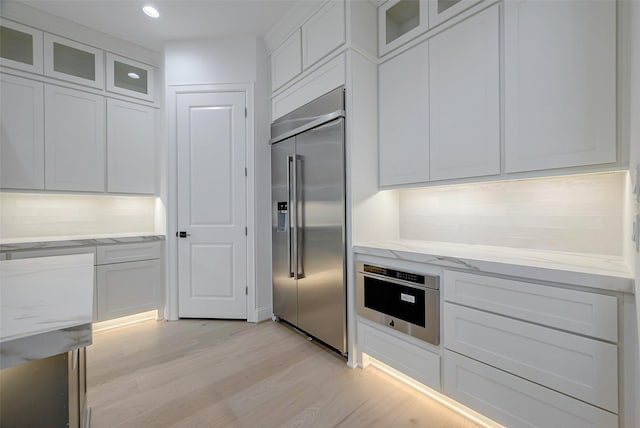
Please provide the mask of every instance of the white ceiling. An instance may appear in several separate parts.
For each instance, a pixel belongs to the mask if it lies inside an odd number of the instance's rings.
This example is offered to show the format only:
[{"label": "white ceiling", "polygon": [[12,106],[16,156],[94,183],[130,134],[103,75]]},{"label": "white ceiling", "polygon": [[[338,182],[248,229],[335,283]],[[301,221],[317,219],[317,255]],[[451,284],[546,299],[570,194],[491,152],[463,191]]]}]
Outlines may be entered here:
[{"label": "white ceiling", "polygon": [[[166,41],[177,40],[247,36],[264,36],[267,32],[299,0],[114,0],[19,0],[23,3],[51,14],[74,21],[91,28],[137,44],[156,51],[161,51]],[[160,12],[160,17],[155,20],[143,14],[141,8],[147,4],[153,5]]]}]

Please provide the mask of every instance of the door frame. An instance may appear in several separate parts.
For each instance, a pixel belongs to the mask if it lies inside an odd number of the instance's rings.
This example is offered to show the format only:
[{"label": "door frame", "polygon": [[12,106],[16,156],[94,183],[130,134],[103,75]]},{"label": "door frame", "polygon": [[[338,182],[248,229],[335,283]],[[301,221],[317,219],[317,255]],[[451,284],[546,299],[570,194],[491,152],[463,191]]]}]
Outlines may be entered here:
[{"label": "door frame", "polygon": [[176,236],[178,219],[177,186],[178,177],[177,164],[177,97],[181,94],[223,92],[242,92],[245,96],[247,115],[245,123],[246,129],[246,153],[245,164],[247,169],[246,188],[246,220],[249,233],[247,235],[246,273],[247,283],[247,322],[257,322],[256,301],[255,230],[255,185],[254,181],[255,161],[254,104],[254,85],[250,83],[235,83],[228,84],[169,85],[167,94],[168,130],[168,159],[164,162],[167,168],[168,186],[166,198],[167,260],[166,266],[167,272],[167,289],[165,311],[165,318],[169,320],[177,320],[179,292],[178,283],[178,244]]}]

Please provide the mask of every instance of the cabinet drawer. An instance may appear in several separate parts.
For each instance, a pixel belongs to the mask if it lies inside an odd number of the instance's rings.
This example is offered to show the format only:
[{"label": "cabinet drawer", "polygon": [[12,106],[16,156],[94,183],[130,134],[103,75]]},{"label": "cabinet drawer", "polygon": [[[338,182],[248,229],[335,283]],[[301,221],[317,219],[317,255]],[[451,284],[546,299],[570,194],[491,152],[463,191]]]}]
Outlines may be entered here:
[{"label": "cabinet drawer", "polygon": [[144,260],[159,259],[161,255],[161,242],[153,242],[149,243],[144,243],[126,244],[102,246],[98,247],[97,252],[97,264],[99,265]]},{"label": "cabinet drawer", "polygon": [[617,298],[608,296],[523,282],[450,271],[445,271],[444,280],[444,297],[446,301],[458,303],[556,328],[586,335],[614,342],[618,341],[617,322]]},{"label": "cabinet drawer", "polygon": [[131,262],[97,266],[97,321],[102,321],[158,308],[161,283],[161,264],[159,260],[145,260],[147,261]]},{"label": "cabinet drawer", "polygon": [[611,428],[618,427],[618,417],[613,414],[494,368],[449,351],[444,352],[444,393],[454,399],[510,428],[526,427],[599,428]]},{"label": "cabinet drawer", "polygon": [[94,264],[95,262],[96,247],[89,246],[87,247],[61,248],[51,249],[43,249],[20,251],[11,251],[8,258],[13,260],[40,257],[58,256],[91,253],[94,257]]},{"label": "cabinet drawer", "polygon": [[441,391],[440,370],[440,355],[436,354],[412,344],[359,321],[358,326],[358,344],[361,351],[435,390]]},{"label": "cabinet drawer", "polygon": [[480,311],[446,303],[444,314],[444,340],[446,348],[483,362],[613,412],[618,412],[618,371],[617,346],[615,345]]}]

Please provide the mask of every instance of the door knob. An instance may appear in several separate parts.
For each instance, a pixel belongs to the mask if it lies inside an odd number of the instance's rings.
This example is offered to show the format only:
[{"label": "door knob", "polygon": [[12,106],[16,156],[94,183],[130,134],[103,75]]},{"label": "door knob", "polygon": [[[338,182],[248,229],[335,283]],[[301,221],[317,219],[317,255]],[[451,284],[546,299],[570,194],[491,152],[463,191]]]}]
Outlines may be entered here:
[{"label": "door knob", "polygon": [[176,232],[176,236],[180,238],[186,238],[191,236],[191,234],[185,231],[178,231],[180,232]]}]

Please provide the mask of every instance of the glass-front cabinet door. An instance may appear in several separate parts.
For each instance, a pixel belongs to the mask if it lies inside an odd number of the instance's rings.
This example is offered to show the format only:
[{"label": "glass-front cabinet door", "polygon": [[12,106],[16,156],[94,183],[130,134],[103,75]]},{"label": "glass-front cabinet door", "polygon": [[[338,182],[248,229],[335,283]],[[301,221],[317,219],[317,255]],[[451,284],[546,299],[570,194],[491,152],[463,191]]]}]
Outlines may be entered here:
[{"label": "glass-front cabinet door", "polygon": [[48,76],[100,89],[104,89],[104,54],[102,50],[50,34],[44,33],[44,74]]},{"label": "glass-front cabinet door", "polygon": [[5,19],[0,18],[0,65],[31,72],[42,74],[43,70],[43,32]]},{"label": "glass-front cabinet door", "polygon": [[381,6],[378,11],[379,27],[379,54],[384,55],[427,29],[427,1],[423,0],[389,0]]},{"label": "glass-front cabinet door", "polygon": [[429,28],[432,28],[449,19],[478,2],[481,0],[429,0]]},{"label": "glass-front cabinet door", "polygon": [[107,53],[106,86],[107,91],[150,101],[154,101],[154,69],[152,66],[145,64],[109,53]]}]

